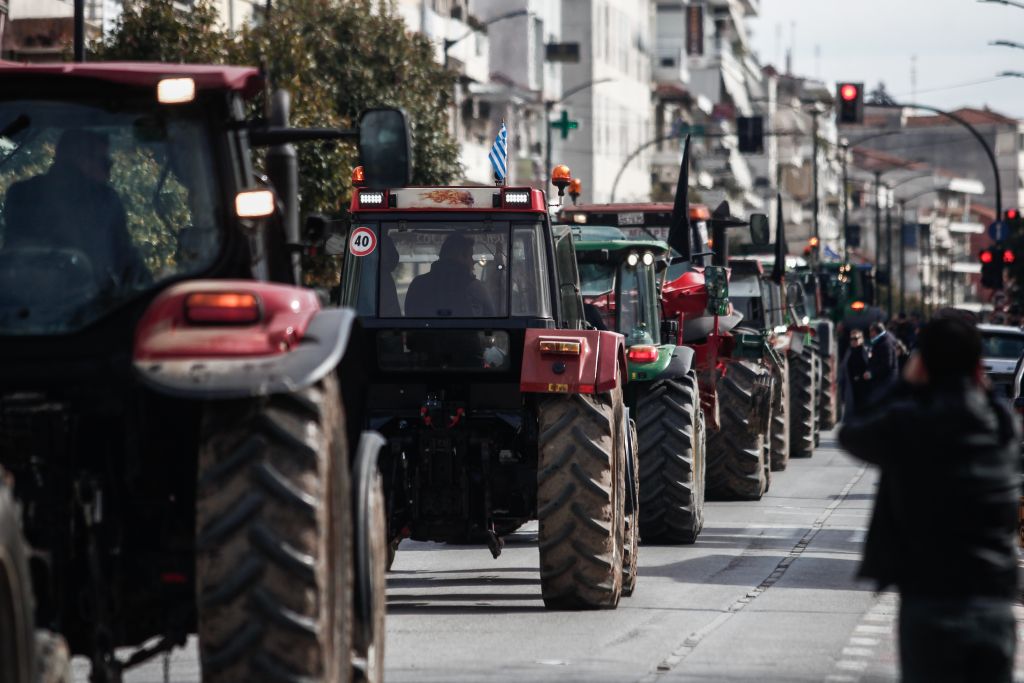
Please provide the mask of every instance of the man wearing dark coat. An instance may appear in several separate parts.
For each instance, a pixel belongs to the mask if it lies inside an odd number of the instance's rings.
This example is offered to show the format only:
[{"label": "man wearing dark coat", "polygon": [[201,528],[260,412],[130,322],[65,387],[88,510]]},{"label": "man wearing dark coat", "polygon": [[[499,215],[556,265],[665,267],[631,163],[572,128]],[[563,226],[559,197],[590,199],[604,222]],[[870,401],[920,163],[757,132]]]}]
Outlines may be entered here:
[{"label": "man wearing dark coat", "polygon": [[857,414],[862,411],[866,403],[869,391],[869,354],[864,342],[864,336],[862,330],[854,329],[850,334],[849,346],[841,364],[842,372],[841,378],[844,406],[849,415]]},{"label": "man wearing dark coat", "polygon": [[900,592],[899,639],[903,683],[1012,682],[1016,640],[1013,604],[1017,591],[1016,542],[1020,482],[1017,421],[987,389],[981,365],[981,338],[973,323],[942,312],[919,333],[918,350],[912,354],[900,379],[862,414],[845,423],[839,434],[840,444],[854,456],[880,467],[880,477],[860,574],[875,581],[879,590],[894,585]]},{"label": "man wearing dark coat", "polygon": [[871,337],[870,342],[870,357],[868,366],[869,378],[869,396],[876,396],[882,393],[898,379],[899,371],[899,351],[896,342],[880,321],[871,324],[869,329]]},{"label": "man wearing dark coat", "polygon": [[495,313],[494,307],[486,290],[474,273],[473,240],[459,233],[451,233],[441,246],[438,260],[433,263],[429,272],[418,276],[410,283],[405,302],[405,317],[493,317]]}]

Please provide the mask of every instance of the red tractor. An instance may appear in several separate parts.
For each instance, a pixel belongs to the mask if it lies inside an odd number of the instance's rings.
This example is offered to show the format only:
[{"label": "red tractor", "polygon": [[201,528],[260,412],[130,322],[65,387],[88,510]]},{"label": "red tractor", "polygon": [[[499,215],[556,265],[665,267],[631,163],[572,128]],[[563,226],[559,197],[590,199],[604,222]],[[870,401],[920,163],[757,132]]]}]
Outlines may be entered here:
[{"label": "red tractor", "polygon": [[[540,592],[548,608],[614,608],[636,581],[636,523],[636,480],[632,454],[635,437],[622,396],[628,368],[622,334],[590,328],[585,321],[571,230],[551,224],[545,193],[526,187],[394,187],[356,192],[345,257],[341,302],[359,312],[361,327],[354,340],[369,354],[362,370],[368,391],[363,423],[389,439],[381,463],[388,505],[388,532],[393,550],[403,538],[460,543],[485,540],[496,558],[501,551],[504,537],[531,519],[539,520]],[[561,190],[570,183],[567,167],[559,166],[554,179]]]},{"label": "red tractor", "polygon": [[[359,428],[360,388],[349,381],[355,358],[353,311],[324,308],[315,292],[299,286],[298,254],[322,239],[317,220],[300,236],[294,142],[314,139],[359,140],[364,163],[375,178],[407,178],[410,141],[403,113],[391,109],[366,113],[357,130],[289,128],[287,93],[268,96],[268,120],[248,120],[244,115],[265,84],[257,68],[125,63],[0,65],[0,465],[9,474],[0,486],[0,671],[5,683],[28,683],[34,668],[65,669],[67,660],[32,661],[32,623],[66,641],[71,653],[90,658],[93,683],[120,682],[124,670],[180,645],[197,632],[203,681],[347,681],[354,676],[380,681],[383,661],[384,550],[382,493],[376,463],[383,439]],[[267,179],[254,169],[254,146],[266,147]],[[11,520],[20,521],[28,547],[22,545]]]},{"label": "red tractor", "polygon": [[693,349],[703,410],[708,430],[707,485],[708,493],[746,499],[759,499],[767,489],[770,473],[767,435],[773,385],[769,370],[760,363],[765,341],[757,334],[734,335],[732,331],[743,319],[728,305],[727,236],[730,229],[749,226],[753,243],[760,245],[768,244],[767,217],[755,213],[748,222],[732,217],[726,203],[711,212],[704,206],[690,206],[687,199],[689,152],[686,143],[675,204],[579,205],[563,211],[562,220],[567,223],[618,226],[628,237],[665,240],[675,249],[661,289],[663,319],[673,324],[679,342]]}]

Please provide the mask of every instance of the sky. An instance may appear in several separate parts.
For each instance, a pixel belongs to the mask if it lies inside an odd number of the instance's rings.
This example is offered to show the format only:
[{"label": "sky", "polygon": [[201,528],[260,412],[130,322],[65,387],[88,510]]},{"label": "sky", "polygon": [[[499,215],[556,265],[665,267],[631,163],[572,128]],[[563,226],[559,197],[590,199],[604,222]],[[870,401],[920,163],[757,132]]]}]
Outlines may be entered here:
[{"label": "sky", "polygon": [[830,84],[836,81],[864,82],[868,92],[881,80],[897,101],[910,101],[915,90],[911,84],[912,56],[916,55],[916,99],[921,104],[951,109],[963,106],[988,107],[1001,113],[1024,120],[1024,78],[995,78],[1000,71],[1024,71],[1024,49],[988,45],[993,40],[1009,40],[1024,44],[1024,8],[974,0],[761,0],[760,16],[749,21],[754,47],[763,63],[773,63],[783,70],[786,49],[792,46],[794,74],[820,78]]}]

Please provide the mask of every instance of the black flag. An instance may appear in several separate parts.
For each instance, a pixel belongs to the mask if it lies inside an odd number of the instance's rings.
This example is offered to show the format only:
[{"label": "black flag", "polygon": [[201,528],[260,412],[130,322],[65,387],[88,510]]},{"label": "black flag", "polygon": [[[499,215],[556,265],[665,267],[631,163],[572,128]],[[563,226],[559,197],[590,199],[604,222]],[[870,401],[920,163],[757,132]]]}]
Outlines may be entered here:
[{"label": "black flag", "polygon": [[786,265],[787,247],[785,235],[784,223],[781,194],[777,194],[777,225],[775,249],[775,260],[771,275],[771,280],[781,285],[784,280]]},{"label": "black flag", "polygon": [[690,135],[685,138],[683,154],[670,225],[668,244],[686,261],[692,260],[689,214],[688,193]]}]

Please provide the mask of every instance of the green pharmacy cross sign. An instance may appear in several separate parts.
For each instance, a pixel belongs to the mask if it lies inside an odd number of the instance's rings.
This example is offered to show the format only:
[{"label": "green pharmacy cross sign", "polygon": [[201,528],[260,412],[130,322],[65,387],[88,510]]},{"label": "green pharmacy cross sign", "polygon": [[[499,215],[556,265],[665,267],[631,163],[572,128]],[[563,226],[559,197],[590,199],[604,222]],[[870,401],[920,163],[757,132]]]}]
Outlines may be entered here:
[{"label": "green pharmacy cross sign", "polygon": [[568,138],[570,130],[578,129],[579,126],[579,122],[574,120],[570,120],[567,111],[562,111],[560,118],[557,120],[550,122],[551,127],[560,130],[562,139],[565,140]]}]

